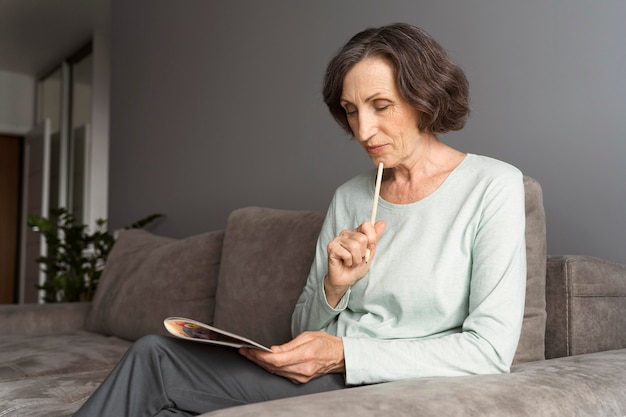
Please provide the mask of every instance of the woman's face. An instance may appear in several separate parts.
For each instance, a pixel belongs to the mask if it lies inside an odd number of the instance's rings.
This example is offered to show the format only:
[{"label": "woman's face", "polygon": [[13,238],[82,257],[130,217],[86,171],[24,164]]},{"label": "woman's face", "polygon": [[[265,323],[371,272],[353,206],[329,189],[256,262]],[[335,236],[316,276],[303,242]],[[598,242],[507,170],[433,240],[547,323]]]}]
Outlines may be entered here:
[{"label": "woman's face", "polygon": [[341,103],[346,112],[347,119],[354,136],[363,147],[376,166],[382,161],[387,169],[399,165],[410,164],[411,159],[416,157],[416,149],[422,135],[418,127],[419,112],[402,98],[396,86],[393,67],[385,60],[379,57],[370,57],[356,64],[346,75],[344,79]]}]

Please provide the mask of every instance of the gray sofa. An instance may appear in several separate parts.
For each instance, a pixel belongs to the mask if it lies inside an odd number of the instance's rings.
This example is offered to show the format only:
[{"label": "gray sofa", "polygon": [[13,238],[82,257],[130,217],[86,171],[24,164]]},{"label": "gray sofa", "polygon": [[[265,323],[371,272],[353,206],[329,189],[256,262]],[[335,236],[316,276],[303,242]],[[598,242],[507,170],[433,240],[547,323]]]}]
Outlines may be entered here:
[{"label": "gray sofa", "polygon": [[[306,278],[324,213],[249,207],[232,212],[224,231],[209,232],[182,239],[160,237],[139,229],[122,232],[110,256],[95,297],[92,303],[0,306],[0,416],[69,416],[80,406],[124,353],[133,340],[150,333],[164,333],[162,319],[169,315],[189,316],[250,337],[268,345],[288,341],[291,310]],[[525,177],[526,196],[528,275],[525,314],[521,338],[511,374],[416,379],[359,387],[340,391],[250,405],[213,412],[213,416],[303,416],[307,415],[358,416],[626,416],[626,266],[586,256],[546,256],[545,223],[541,188],[535,180]]]}]

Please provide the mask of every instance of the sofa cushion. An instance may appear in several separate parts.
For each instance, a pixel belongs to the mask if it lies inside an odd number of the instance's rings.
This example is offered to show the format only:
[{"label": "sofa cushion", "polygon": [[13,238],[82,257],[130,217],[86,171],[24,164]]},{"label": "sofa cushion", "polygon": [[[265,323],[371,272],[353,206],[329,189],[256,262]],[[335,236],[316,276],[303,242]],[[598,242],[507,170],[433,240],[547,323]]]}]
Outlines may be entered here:
[{"label": "sofa cushion", "polygon": [[101,383],[110,371],[110,369],[93,371],[66,373],[58,375],[51,375],[14,381],[0,381],[0,392],[2,396],[0,400],[0,417],[71,417]]},{"label": "sofa cushion", "polygon": [[0,350],[1,354],[0,369],[0,381],[5,382],[15,381],[37,377],[70,373],[109,370],[115,365],[130,346],[130,342],[113,337],[109,337],[84,331],[44,335],[14,335],[0,339]]},{"label": "sofa cushion", "polygon": [[537,181],[525,175],[524,179],[525,193],[526,233],[527,278],[524,317],[520,339],[514,359],[514,364],[545,359],[545,350],[544,346],[545,340],[546,314],[545,286],[546,280],[546,237],[545,214],[543,203],[542,189]]},{"label": "sofa cushion", "polygon": [[266,345],[278,344],[290,340],[290,322],[292,311],[306,281],[314,256],[315,246],[324,216],[322,212],[280,210],[267,208],[249,207],[232,212],[228,219],[223,248],[223,256],[219,277],[215,318],[215,326],[246,336]]},{"label": "sofa cushion", "polygon": [[180,239],[157,236],[144,230],[132,229],[121,233],[109,256],[92,304],[92,308],[87,317],[85,326],[87,330],[130,340],[135,340],[144,335],[154,333],[165,333],[163,319],[169,316],[191,316],[200,321],[211,322],[213,318],[215,294],[224,231],[216,231]]},{"label": "sofa cushion", "polygon": [[357,387],[347,389],[240,406],[236,408],[224,409],[201,415],[200,417],[256,417],[261,416],[284,417],[311,417],[318,416],[351,417],[357,416],[430,417],[452,416],[467,417],[535,417],[562,416],[593,417],[606,416],[623,417],[626,411],[626,349],[530,363],[514,367],[513,372],[507,374],[475,375],[456,377],[430,377]]}]

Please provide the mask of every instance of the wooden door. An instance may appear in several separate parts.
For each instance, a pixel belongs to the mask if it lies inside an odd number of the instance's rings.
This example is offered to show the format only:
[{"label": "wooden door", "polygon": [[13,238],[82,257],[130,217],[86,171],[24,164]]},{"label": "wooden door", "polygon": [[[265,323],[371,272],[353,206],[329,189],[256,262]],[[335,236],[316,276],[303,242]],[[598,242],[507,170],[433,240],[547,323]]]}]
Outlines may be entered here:
[{"label": "wooden door", "polygon": [[18,243],[20,195],[21,138],[12,136],[0,135],[0,304],[8,304],[16,302],[16,296]]}]

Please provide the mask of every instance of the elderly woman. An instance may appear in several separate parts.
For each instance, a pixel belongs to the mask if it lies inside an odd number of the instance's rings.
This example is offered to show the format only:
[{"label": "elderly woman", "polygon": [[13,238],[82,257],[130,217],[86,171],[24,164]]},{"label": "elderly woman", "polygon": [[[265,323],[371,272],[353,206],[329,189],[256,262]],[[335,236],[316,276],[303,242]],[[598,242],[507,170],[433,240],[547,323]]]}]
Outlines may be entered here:
[{"label": "elderly woman", "polygon": [[335,120],[360,143],[375,165],[384,164],[378,211],[380,220],[373,224],[367,221],[375,192],[375,169],[358,176],[337,188],[318,240],[316,255],[305,288],[296,305],[292,320],[293,340],[268,352],[252,349],[232,349],[208,346],[151,335],[138,341],[76,416],[115,415],[190,415],[241,404],[344,388],[350,386],[411,378],[509,372],[521,330],[525,286],[524,193],[521,173],[516,168],[494,159],[460,152],[442,143],[436,135],[463,128],[469,109],[468,84],[460,68],[450,61],[443,50],[426,32],[405,23],[366,30],[354,36],[329,63],[324,83],[324,99]]}]

